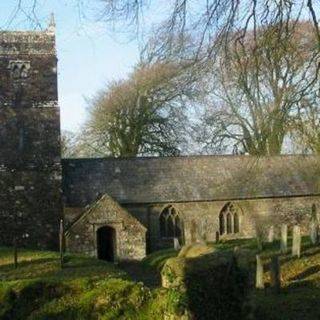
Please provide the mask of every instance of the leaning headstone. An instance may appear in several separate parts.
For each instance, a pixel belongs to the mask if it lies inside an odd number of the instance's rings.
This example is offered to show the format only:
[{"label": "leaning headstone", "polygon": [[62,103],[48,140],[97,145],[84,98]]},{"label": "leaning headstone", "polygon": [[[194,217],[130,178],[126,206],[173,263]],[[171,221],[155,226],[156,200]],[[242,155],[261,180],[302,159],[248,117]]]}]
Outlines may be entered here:
[{"label": "leaning headstone", "polygon": [[301,236],[300,227],[297,225],[296,224],[293,228],[292,248],[292,256],[300,257],[301,249]]},{"label": "leaning headstone", "polygon": [[191,223],[190,233],[191,235],[191,243],[195,243],[197,239],[196,235],[197,233],[197,226],[195,220],[192,220]]},{"label": "leaning headstone", "polygon": [[313,218],[310,224],[310,238],[311,242],[313,245],[317,244],[318,238],[318,229],[316,221]]},{"label": "leaning headstone", "polygon": [[281,274],[280,269],[279,258],[278,256],[274,256],[273,258],[272,256],[270,267],[270,286],[275,293],[279,293],[281,286]]},{"label": "leaning headstone", "polygon": [[285,254],[287,251],[287,242],[288,228],[286,224],[282,224],[284,225],[281,225],[281,232],[280,247],[281,253]]},{"label": "leaning headstone", "polygon": [[177,250],[177,251],[181,249],[181,244],[180,246],[179,239],[178,238],[174,238],[174,249]]},{"label": "leaning headstone", "polygon": [[264,289],[264,284],[263,275],[264,275],[263,268],[263,264],[260,255],[256,255],[256,283],[255,285],[257,289]]},{"label": "leaning headstone", "polygon": [[215,238],[215,242],[218,243],[219,243],[220,239],[220,235],[219,231],[216,231]]},{"label": "leaning headstone", "polygon": [[200,233],[200,237],[204,243],[205,242],[207,241],[207,229],[208,223],[206,219],[202,221],[200,231],[199,229]]},{"label": "leaning headstone", "polygon": [[269,229],[268,236],[268,242],[271,243],[274,241],[274,228],[272,225]]}]

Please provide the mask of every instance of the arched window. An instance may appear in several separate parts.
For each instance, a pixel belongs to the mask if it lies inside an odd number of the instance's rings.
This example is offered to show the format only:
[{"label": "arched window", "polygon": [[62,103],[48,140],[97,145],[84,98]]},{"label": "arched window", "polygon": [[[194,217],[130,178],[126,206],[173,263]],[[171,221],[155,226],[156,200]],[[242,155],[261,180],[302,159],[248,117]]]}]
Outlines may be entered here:
[{"label": "arched window", "polygon": [[170,237],[171,238],[175,236],[175,223],[174,218],[170,213],[167,218],[167,233],[166,237]]},{"label": "arched window", "polygon": [[17,64],[13,66],[12,71],[12,75],[14,79],[19,79],[20,77],[20,69],[18,65]]},{"label": "arched window", "polygon": [[159,218],[160,226],[160,236],[164,238],[180,238],[182,234],[182,224],[179,216],[177,211],[171,206],[169,206],[162,211]]},{"label": "arched window", "polygon": [[239,231],[239,215],[236,211],[234,214],[234,233],[238,233]]},{"label": "arched window", "polygon": [[167,227],[166,218],[166,214],[163,212],[160,216],[160,233],[161,237],[165,237],[167,233]]},{"label": "arched window", "polygon": [[28,72],[27,68],[25,64],[22,64],[20,71],[20,76],[23,80],[24,79],[28,77]]},{"label": "arched window", "polygon": [[221,235],[225,233],[226,232],[225,227],[225,216],[223,212],[221,212],[219,216],[219,225],[220,233]]},{"label": "arched window", "polygon": [[227,214],[227,232],[228,234],[232,233],[233,229],[232,231],[232,214],[233,213],[229,212]]},{"label": "arched window", "polygon": [[227,203],[223,208],[220,213],[219,216],[219,226],[220,234],[222,235],[227,233],[228,234],[239,233],[240,231],[240,214],[239,210],[235,205],[231,203]]},{"label": "arched window", "polygon": [[181,223],[179,216],[180,215],[177,215],[175,221],[175,233],[176,237],[180,238],[182,233],[181,230],[182,230]]}]

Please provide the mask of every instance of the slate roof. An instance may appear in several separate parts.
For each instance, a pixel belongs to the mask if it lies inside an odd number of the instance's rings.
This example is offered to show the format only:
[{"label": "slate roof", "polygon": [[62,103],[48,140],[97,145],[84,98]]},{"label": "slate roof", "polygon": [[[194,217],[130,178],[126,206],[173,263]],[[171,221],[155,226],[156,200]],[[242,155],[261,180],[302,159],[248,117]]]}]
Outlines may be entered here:
[{"label": "slate roof", "polygon": [[85,159],[62,159],[63,173],[63,191],[66,205],[72,207],[81,207],[91,204],[105,192],[120,203],[149,203],[223,200],[315,195],[320,195],[320,162],[317,156],[299,156],[287,155],[271,157],[258,157],[225,155],[221,156],[160,157],[148,158],[125,158],[121,159],[109,158]]}]

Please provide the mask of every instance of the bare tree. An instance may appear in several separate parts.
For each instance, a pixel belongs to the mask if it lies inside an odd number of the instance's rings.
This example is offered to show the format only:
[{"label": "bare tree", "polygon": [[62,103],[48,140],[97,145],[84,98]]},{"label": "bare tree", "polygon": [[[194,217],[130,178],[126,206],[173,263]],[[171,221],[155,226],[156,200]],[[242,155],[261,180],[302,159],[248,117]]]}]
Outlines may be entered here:
[{"label": "bare tree", "polygon": [[281,152],[284,139],[289,132],[292,118],[298,111],[300,103],[309,95],[316,83],[319,66],[317,62],[318,57],[317,41],[310,23],[299,23],[288,21],[287,25],[279,25],[269,26],[255,32],[248,32],[244,38],[240,33],[236,40],[228,44],[227,55],[223,54],[209,66],[209,78],[207,90],[208,94],[205,98],[205,102],[209,106],[204,117],[205,126],[209,131],[207,135],[209,144],[223,149],[225,145],[234,145],[234,152],[243,152],[255,155],[275,155]]},{"label": "bare tree", "polygon": [[22,22],[27,22],[34,28],[41,29],[41,22],[38,13],[40,4],[38,0],[16,0],[12,2],[12,9],[10,14],[7,19],[1,22],[0,27],[0,31],[2,27],[3,28],[11,28],[13,24],[18,22],[24,21]]},{"label": "bare tree", "polygon": [[80,156],[82,151],[81,148],[81,137],[79,134],[73,133],[74,132],[64,130],[63,132],[62,130],[61,141],[61,154],[62,158],[73,158],[78,157]]},{"label": "bare tree", "polygon": [[[197,139],[201,142],[210,135],[209,144],[211,150],[222,152],[231,143],[234,153],[245,152],[256,155],[277,154],[281,152],[283,142],[290,129],[292,113],[296,112],[299,103],[308,93],[317,80],[319,68],[320,39],[318,15],[320,4],[311,0],[301,1],[280,1],[258,0],[224,1],[214,0],[193,2],[186,0],[167,1],[167,15],[159,25],[155,26],[157,36],[155,42],[153,37],[149,38],[148,44],[156,54],[151,56],[163,60],[178,57],[183,60],[193,59],[200,65],[215,64],[211,75],[212,91],[220,96],[214,102],[214,113],[209,106],[210,116],[206,118],[208,131]],[[104,17],[108,21],[117,21],[131,17],[128,21],[138,24],[144,10],[152,10],[154,2],[122,0],[107,1]],[[211,103],[206,96],[205,104]],[[300,126],[309,124],[300,122]]]},{"label": "bare tree", "polygon": [[89,119],[86,125],[86,134],[84,140],[87,146],[92,149],[95,154],[110,155],[118,157],[144,155],[175,155],[180,153],[179,145],[185,140],[183,134],[186,123],[186,118],[184,114],[184,97],[188,95],[192,89],[192,83],[188,75],[188,69],[172,63],[156,63],[156,64],[140,66],[125,80],[110,83],[108,87],[90,100]]},{"label": "bare tree", "polygon": [[[170,0],[161,2],[154,0],[103,0],[95,2],[87,0],[73,0],[77,7],[78,16],[85,16],[89,5],[99,7],[99,11],[95,16],[96,20],[114,23],[118,22],[122,32],[124,26],[134,26],[136,31],[143,30],[144,17],[154,13],[160,6],[163,18],[157,25],[166,30],[166,43],[170,45],[173,35],[183,39],[186,34],[196,34],[199,40],[197,50],[204,47],[211,53],[218,43],[224,43],[233,37],[234,33],[240,30],[244,32],[264,26],[278,23],[287,20],[289,14],[291,20],[308,19],[312,22],[317,38],[320,44],[319,17],[320,2],[316,0],[303,0],[299,1],[289,0],[284,1],[270,0],[202,0],[198,1],[186,0]],[[38,0],[14,0],[13,5],[13,12],[11,20],[15,18],[17,13],[22,11],[25,16],[33,21],[37,21],[37,9],[41,5]]]},{"label": "bare tree", "polygon": [[293,140],[296,144],[296,148],[298,148],[300,152],[320,154],[320,90],[318,82],[317,85],[313,90],[312,89],[306,97],[300,101],[298,111],[292,121],[292,134]]},{"label": "bare tree", "polygon": [[[289,20],[294,21],[303,21],[309,18],[318,41],[320,44],[319,19],[320,2],[309,0],[296,1],[292,0],[281,1],[271,0],[225,0],[227,1],[213,0],[194,1],[188,0],[171,0],[165,2],[163,10],[164,14],[162,22],[155,27],[164,30],[162,33],[166,35],[158,45],[170,51],[173,40],[177,38],[184,39],[186,35],[195,35],[198,40],[195,50],[195,54],[199,53],[205,50],[209,56],[217,52],[217,48],[223,47],[228,43],[234,39],[234,35],[240,31],[244,34],[251,30],[257,30],[262,27],[269,25],[282,24]],[[146,0],[104,0],[105,5],[104,10],[101,15],[101,19],[114,22],[116,21],[121,22],[120,26],[123,26],[123,22],[136,25],[142,24],[142,18],[160,5],[158,1]]]},{"label": "bare tree", "polygon": [[[317,79],[319,68],[320,39],[319,22],[320,2],[313,0],[296,1],[292,0],[202,0],[198,1],[184,0],[170,0],[162,2],[147,0],[102,0],[98,3],[86,0],[74,0],[77,5],[77,12],[80,17],[86,16],[87,4],[99,7],[99,13],[93,17],[97,20],[119,26],[120,32],[130,26],[134,26],[134,33],[153,31],[156,36],[148,37],[148,47],[152,52],[150,61],[177,61],[177,57],[183,61],[193,60],[201,66],[214,63],[217,69],[212,70],[216,79],[212,78],[212,83],[218,83],[221,96],[219,102],[215,101],[215,114],[205,118],[216,125],[208,127],[213,137],[220,136],[220,141],[208,141],[215,146],[215,150],[223,150],[226,142],[232,138],[235,152],[247,152],[253,154],[276,154],[280,152],[283,140],[289,129],[289,119],[292,115],[293,109],[300,103]],[[37,25],[37,0],[16,0],[11,21],[15,19],[16,12],[22,12],[25,17]],[[303,62],[301,49],[305,46],[299,30],[302,25],[307,25],[307,36],[313,34],[314,44],[310,53]],[[304,131],[311,129],[305,118],[299,124],[308,127]],[[152,16],[151,23],[145,23],[144,17]],[[161,12],[161,17],[154,18],[154,12]],[[290,47],[288,54],[285,53],[286,45]],[[219,68],[227,70],[223,75]],[[220,116],[216,111],[220,107]],[[293,59],[298,59],[296,66]],[[299,45],[294,46],[297,39]]]}]

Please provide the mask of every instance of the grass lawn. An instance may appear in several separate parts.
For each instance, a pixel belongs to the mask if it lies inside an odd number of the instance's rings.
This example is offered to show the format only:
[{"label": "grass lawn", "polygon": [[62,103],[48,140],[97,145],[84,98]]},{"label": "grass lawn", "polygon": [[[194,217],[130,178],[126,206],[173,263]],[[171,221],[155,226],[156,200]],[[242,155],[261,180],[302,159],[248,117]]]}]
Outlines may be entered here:
[{"label": "grass lawn", "polygon": [[[67,319],[102,319],[163,320],[164,314],[168,312],[176,312],[180,307],[181,296],[177,291],[158,288],[150,289],[140,282],[148,279],[154,271],[159,272],[167,259],[176,256],[177,252],[171,249],[153,253],[134,266],[127,265],[130,276],[119,266],[79,255],[67,255],[65,268],[61,269],[59,263],[59,254],[54,252],[25,250],[19,250],[19,268],[14,270],[12,249],[6,248],[0,248],[0,319],[34,320]],[[292,258],[290,254],[280,255],[282,282],[282,289],[280,294],[273,294],[268,287],[270,279],[269,268],[270,258],[275,254],[279,254],[279,243],[265,244],[264,249],[261,253],[265,271],[264,275],[267,286],[265,290],[252,290],[251,295],[252,305],[255,311],[256,319],[277,320],[309,320],[320,319],[320,251],[320,246],[312,246],[306,236],[303,240],[302,255],[300,259]],[[251,250],[253,254],[257,252],[257,243],[251,239],[233,240],[208,245],[219,251],[232,250],[235,246]]]},{"label": "grass lawn", "polygon": [[[264,243],[262,252],[259,252],[264,263],[264,278],[266,286],[266,290],[254,290],[251,294],[252,305],[255,310],[256,319],[275,320],[313,320],[320,319],[320,246],[313,246],[310,242],[309,237],[302,237],[302,252],[300,258],[293,258],[289,249],[287,254],[280,255],[280,245],[279,240],[272,243]],[[271,261],[271,257],[278,253],[280,256],[282,289],[280,294],[273,294],[268,286],[270,281],[269,265]],[[258,253],[257,244],[254,239],[238,239],[236,240],[222,241],[218,244],[210,243],[209,245],[220,251],[231,250],[235,247],[238,247],[252,251],[254,253]],[[166,259],[177,254],[172,250],[168,250],[155,253],[147,257],[144,262],[149,265],[161,268]],[[292,239],[288,238],[288,248],[291,248]]]},{"label": "grass lawn", "polygon": [[[312,246],[306,236],[303,240],[303,248],[301,258],[292,258],[290,253],[280,256],[282,289],[280,294],[272,294],[268,288],[264,290],[256,290],[253,295],[253,299],[256,310],[256,315],[257,319],[276,320],[311,320],[320,319],[320,246]],[[264,279],[267,285],[270,281],[269,264],[271,255],[277,252],[278,244],[275,249],[269,248],[266,253],[262,254],[265,267]]]},{"label": "grass lawn", "polygon": [[0,248],[0,319],[16,320],[39,319],[45,320],[54,319],[86,319],[162,319],[163,313],[170,303],[170,296],[166,290],[160,289],[152,291],[141,283],[133,282],[126,273],[115,265],[95,259],[76,255],[66,256],[65,268],[61,269],[59,263],[59,254],[54,252],[23,250],[19,250],[19,269],[13,269],[13,254],[10,248]]},{"label": "grass lawn", "polygon": [[[313,320],[320,319],[320,246],[313,246],[310,242],[309,237],[302,237],[302,252],[300,258],[293,258],[289,249],[287,254],[280,255],[281,275],[281,280],[282,288],[280,294],[273,294],[269,288],[270,278],[269,266],[272,256],[279,253],[280,244],[279,241],[264,244],[264,249],[260,254],[264,263],[264,278],[266,286],[266,290],[254,290],[252,294],[252,299],[253,305],[256,310],[255,314],[256,319],[273,320]],[[246,240],[234,240],[222,242],[214,247],[219,250],[226,250],[231,249],[235,246],[253,250],[257,252],[257,246],[254,240],[250,239]],[[288,240],[288,248],[291,248],[292,241],[290,237]]]}]

